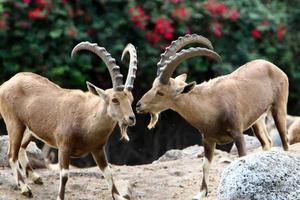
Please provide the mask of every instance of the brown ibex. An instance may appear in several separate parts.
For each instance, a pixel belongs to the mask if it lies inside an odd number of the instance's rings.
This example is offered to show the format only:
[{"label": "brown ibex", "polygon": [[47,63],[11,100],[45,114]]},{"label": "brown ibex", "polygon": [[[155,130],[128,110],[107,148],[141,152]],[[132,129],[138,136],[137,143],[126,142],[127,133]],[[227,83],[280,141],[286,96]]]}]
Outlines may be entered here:
[{"label": "brown ibex", "polygon": [[[203,165],[203,176],[201,190],[193,199],[203,199],[207,194],[207,186],[209,166],[212,160],[216,143],[223,144],[234,141],[238,149],[239,156],[244,156],[246,153],[243,131],[248,128],[251,127],[262,144],[263,149],[271,149],[271,144],[264,123],[260,118],[265,112],[271,109],[278,130],[280,134],[284,149],[288,151],[288,141],[286,133],[286,110],[288,95],[288,78],[280,69],[273,64],[264,60],[256,60],[248,63],[240,67],[235,71],[230,74],[216,78],[198,85],[194,82],[188,84],[185,82],[186,78],[186,74],[180,75],[173,79],[171,76],[178,65],[186,59],[197,56],[207,56],[215,60],[220,61],[220,56],[214,52],[210,41],[202,36],[194,34],[181,37],[172,43],[161,56],[158,66],[158,70],[157,77],[154,81],[152,87],[141,99],[136,106],[137,113],[151,113],[151,120],[148,128],[154,127],[158,119],[160,112],[168,109],[172,109],[178,113],[187,121],[202,133],[204,150],[205,155]],[[177,53],[178,50],[191,43],[199,43],[209,48],[202,48],[200,47],[184,49]]]},{"label": "brown ibex", "polygon": [[[298,116],[287,115],[287,124],[286,122],[287,127],[287,131],[290,145],[300,142],[300,117]],[[275,142],[275,144],[279,142],[278,133],[278,132],[274,123],[272,119],[269,119],[269,115],[268,114],[266,123],[267,129],[271,137]]]},{"label": "brown ibex", "polygon": [[[123,52],[122,57],[129,52],[130,56],[129,70],[125,85],[123,85],[123,77],[116,62],[104,48],[88,42],[81,42],[72,49],[72,56],[82,50],[87,50],[93,52],[103,60],[107,67],[111,76],[113,85],[112,89],[103,90],[88,82],[87,85],[89,92],[84,92],[80,90],[63,89],[45,78],[36,74],[27,72],[17,74],[9,80],[1,85],[0,90],[0,111],[6,125],[9,137],[9,148],[8,155],[11,167],[22,194],[28,196],[32,196],[31,188],[25,183],[19,168],[18,154],[20,158],[20,163],[27,177],[36,183],[42,183],[40,176],[32,170],[28,161],[25,150],[27,145],[31,139],[32,135],[41,140],[50,146],[58,148],[59,152],[60,180],[59,190],[57,200],[64,200],[65,186],[68,179],[69,160],[71,156],[78,157],[91,152],[95,160],[102,172],[109,186],[113,199],[118,200],[124,200],[125,198],[121,196],[115,186],[107,160],[104,148],[109,137],[117,123],[120,127],[122,138],[129,139],[127,135],[127,127],[135,124],[135,116],[131,106],[133,99],[132,93],[133,85],[137,68],[137,60],[136,51],[133,45],[128,44]],[[27,127],[31,132],[23,137],[24,132]]]}]

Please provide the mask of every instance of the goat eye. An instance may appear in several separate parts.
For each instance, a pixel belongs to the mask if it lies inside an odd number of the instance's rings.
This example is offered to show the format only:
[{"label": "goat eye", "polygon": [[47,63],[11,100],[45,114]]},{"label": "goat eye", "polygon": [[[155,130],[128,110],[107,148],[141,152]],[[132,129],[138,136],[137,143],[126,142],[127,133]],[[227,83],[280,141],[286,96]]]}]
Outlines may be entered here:
[{"label": "goat eye", "polygon": [[119,100],[117,98],[113,98],[112,101],[113,103],[118,104],[119,104]]},{"label": "goat eye", "polygon": [[156,95],[157,94],[159,96],[163,96],[165,94],[160,91],[157,91]]}]

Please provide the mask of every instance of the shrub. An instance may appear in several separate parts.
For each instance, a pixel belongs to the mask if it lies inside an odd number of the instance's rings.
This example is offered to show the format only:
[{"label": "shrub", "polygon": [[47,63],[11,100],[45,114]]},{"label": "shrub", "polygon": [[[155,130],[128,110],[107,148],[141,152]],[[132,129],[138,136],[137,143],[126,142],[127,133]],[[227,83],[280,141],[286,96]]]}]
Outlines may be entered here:
[{"label": "shrub", "polygon": [[[223,63],[212,67],[206,59],[195,59],[183,64],[177,71],[182,72],[188,72],[190,79],[202,80],[208,78],[206,72],[212,71],[220,73],[227,73],[247,61],[258,58],[265,58],[275,63],[290,75],[292,85],[291,90],[291,97],[297,97],[300,92],[296,84],[300,79],[300,73],[297,69],[299,62],[296,54],[299,34],[295,31],[300,10],[296,5],[297,1],[290,1],[289,4],[281,1],[260,0],[250,1],[240,1],[228,0],[223,2],[211,0],[206,1],[180,0],[150,1],[77,1],[57,0],[53,1],[45,0],[22,0],[18,1],[5,1],[0,4],[0,27],[1,47],[0,51],[1,71],[0,77],[2,81],[19,71],[33,71],[44,75],[68,87],[85,87],[84,82],[89,78],[106,87],[110,86],[109,76],[103,64],[89,55],[79,56],[74,62],[70,58],[70,51],[76,43],[85,40],[96,42],[100,45],[106,47],[114,57],[119,58],[123,48],[130,41],[138,47],[139,59],[139,75],[144,78],[146,84],[141,84],[142,88],[148,87],[154,76],[159,55],[170,42],[179,36],[189,33],[195,33],[203,35],[212,40],[216,50],[223,58]],[[126,67],[121,62],[122,67]]]}]

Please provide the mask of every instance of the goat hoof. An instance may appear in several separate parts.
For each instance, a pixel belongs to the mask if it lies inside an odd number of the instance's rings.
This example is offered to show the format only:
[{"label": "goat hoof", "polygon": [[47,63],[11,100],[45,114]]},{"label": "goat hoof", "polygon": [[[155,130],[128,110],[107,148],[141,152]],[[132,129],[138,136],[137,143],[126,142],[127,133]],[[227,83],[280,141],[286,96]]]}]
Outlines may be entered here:
[{"label": "goat hoof", "polygon": [[114,199],[117,200],[130,200],[129,196],[127,195],[123,197],[123,196],[118,195],[114,195]]},{"label": "goat hoof", "polygon": [[29,177],[29,179],[33,181],[33,183],[41,185],[42,183],[43,185],[43,182],[41,176],[35,172],[33,172]]},{"label": "goat hoof", "polygon": [[192,198],[192,200],[203,200],[206,195],[204,194],[207,192],[201,192],[197,194],[197,195]]},{"label": "goat hoof", "polygon": [[42,179],[43,178],[39,177],[36,179],[32,181],[36,184],[41,185],[43,184],[43,183]]},{"label": "goat hoof", "polygon": [[31,197],[29,198],[33,197],[33,193],[32,195],[31,188],[29,186],[25,185],[24,184],[21,188],[21,194],[27,197]]}]

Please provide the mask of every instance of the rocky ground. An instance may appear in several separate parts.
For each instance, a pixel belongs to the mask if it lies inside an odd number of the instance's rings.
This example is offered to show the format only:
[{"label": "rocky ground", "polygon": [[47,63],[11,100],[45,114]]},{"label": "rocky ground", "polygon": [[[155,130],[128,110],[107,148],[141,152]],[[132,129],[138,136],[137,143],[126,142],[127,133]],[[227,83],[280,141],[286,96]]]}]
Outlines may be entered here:
[{"label": "rocky ground", "polygon": [[[120,188],[121,192],[125,192],[129,187],[129,191],[132,200],[155,200],[160,199],[169,200],[173,199],[180,200],[185,200],[190,199],[199,191],[202,175],[202,147],[193,147],[183,151],[175,151],[171,152],[153,164],[134,166],[112,166],[113,174],[118,188]],[[93,168],[83,169],[72,168],[70,171],[70,177],[67,185],[66,194],[68,200],[92,200],[97,199],[112,200],[104,179],[102,177],[98,168],[94,167]],[[46,169],[36,170],[43,176],[44,185],[34,185],[30,183],[34,195],[33,199],[44,200],[55,199],[59,184],[59,171]],[[230,154],[216,150],[215,158],[210,171],[209,194],[207,200],[215,200],[220,176],[223,170],[232,160],[237,159],[236,151]],[[15,185],[14,179],[10,168],[5,168],[0,169],[0,200],[18,200],[27,198],[20,195]],[[291,147],[292,152],[300,153],[300,144],[296,144]],[[262,150],[253,147],[249,149],[248,153]],[[275,147],[274,150],[281,151],[281,148]]]}]

